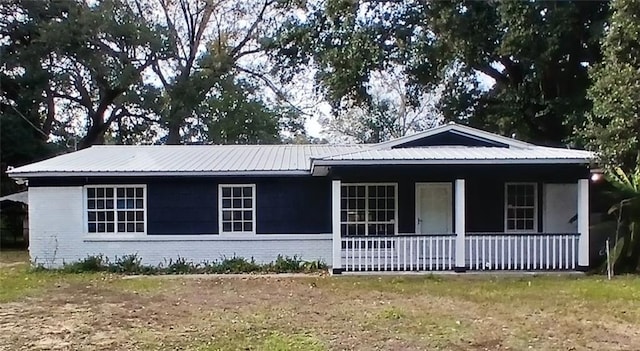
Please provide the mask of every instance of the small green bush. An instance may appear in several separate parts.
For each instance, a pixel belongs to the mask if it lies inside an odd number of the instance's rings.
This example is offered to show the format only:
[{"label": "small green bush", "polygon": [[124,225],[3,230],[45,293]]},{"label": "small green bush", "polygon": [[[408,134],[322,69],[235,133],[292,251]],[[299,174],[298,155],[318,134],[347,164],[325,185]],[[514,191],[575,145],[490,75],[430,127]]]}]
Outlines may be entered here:
[{"label": "small green bush", "polygon": [[70,263],[64,263],[62,268],[62,272],[73,273],[97,272],[106,270],[106,266],[107,260],[101,255],[97,255],[95,256],[88,256],[82,260]]},{"label": "small green bush", "polygon": [[261,266],[257,264],[253,258],[248,260],[244,258],[235,256],[231,258],[225,258],[221,261],[219,265],[220,266],[219,273],[252,273],[261,271]]}]

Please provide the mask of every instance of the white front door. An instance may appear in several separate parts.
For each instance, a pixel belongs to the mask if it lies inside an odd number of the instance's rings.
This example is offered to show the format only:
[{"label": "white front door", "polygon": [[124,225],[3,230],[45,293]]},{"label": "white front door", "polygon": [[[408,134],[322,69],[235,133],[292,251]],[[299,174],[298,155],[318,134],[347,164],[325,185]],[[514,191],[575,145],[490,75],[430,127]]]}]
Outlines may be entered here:
[{"label": "white front door", "polygon": [[544,232],[549,233],[578,233],[577,220],[572,220],[577,214],[577,183],[571,183],[567,184],[544,184],[543,215],[543,222]]},{"label": "white front door", "polygon": [[445,234],[452,233],[452,209],[453,205],[452,190],[452,183],[416,183],[416,234]]}]

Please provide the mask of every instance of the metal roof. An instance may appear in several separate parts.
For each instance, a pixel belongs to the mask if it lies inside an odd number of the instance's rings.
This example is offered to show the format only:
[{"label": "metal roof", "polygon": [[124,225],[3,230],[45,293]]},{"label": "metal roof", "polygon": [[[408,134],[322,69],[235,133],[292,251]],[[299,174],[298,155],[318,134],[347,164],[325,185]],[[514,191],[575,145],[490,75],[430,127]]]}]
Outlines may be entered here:
[{"label": "metal roof", "polygon": [[101,174],[108,175],[167,175],[178,174],[183,175],[194,174],[200,175],[263,174],[281,173],[294,174],[309,174],[312,157],[349,152],[365,148],[361,145],[214,145],[136,146],[109,145],[111,146],[95,146],[79,151],[63,155],[7,171],[14,177],[73,175],[77,176]]},{"label": "metal roof", "polygon": [[594,156],[591,152],[580,150],[534,146],[512,148],[494,147],[443,146],[418,147],[387,149],[370,148],[337,155],[332,155],[314,158],[314,165],[363,164],[371,163],[380,164],[386,161],[398,164],[426,164],[443,163],[450,164],[489,163],[519,163],[523,164],[536,163],[589,163]]},{"label": "metal roof", "polygon": [[[593,153],[581,150],[538,146],[465,126],[450,124],[384,143],[364,145],[221,145],[157,146],[96,146],[7,171],[10,176],[17,178],[52,176],[133,176],[210,175],[261,175],[288,174],[293,175],[326,174],[330,165],[424,164],[588,164],[594,157]],[[404,143],[450,131],[458,132],[470,138],[480,138],[494,141],[507,147],[447,146],[402,147]]]}]

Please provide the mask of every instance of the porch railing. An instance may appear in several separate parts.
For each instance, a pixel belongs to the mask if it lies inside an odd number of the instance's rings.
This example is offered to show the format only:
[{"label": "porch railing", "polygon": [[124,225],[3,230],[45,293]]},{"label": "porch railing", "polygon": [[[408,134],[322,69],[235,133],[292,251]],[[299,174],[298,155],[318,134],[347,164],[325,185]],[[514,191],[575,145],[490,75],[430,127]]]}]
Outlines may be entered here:
[{"label": "porch railing", "polygon": [[454,234],[395,235],[387,236],[342,236],[341,241],[341,266],[346,271],[437,271],[458,269],[477,270],[575,270],[578,262],[578,246],[579,234],[573,233],[466,233],[464,240],[464,267],[456,267],[456,242],[460,238]]},{"label": "porch railing", "polygon": [[569,270],[576,269],[577,262],[579,234],[574,233],[467,233],[465,240],[466,253],[465,258],[468,269],[473,270]]},{"label": "porch railing", "polygon": [[383,236],[342,236],[342,256],[343,268],[347,271],[410,271],[453,270],[455,255],[455,234],[444,234],[440,235],[405,235]]}]

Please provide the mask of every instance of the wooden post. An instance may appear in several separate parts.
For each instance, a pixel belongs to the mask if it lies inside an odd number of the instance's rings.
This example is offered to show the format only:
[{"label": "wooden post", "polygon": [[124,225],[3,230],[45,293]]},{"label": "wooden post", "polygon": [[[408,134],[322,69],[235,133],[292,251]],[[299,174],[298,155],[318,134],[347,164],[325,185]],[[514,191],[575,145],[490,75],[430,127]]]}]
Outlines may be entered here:
[{"label": "wooden post", "polygon": [[466,272],[465,254],[465,236],[466,232],[465,215],[465,179],[455,179],[455,231],[456,235],[455,256],[455,265],[454,270],[457,272]]},{"label": "wooden post", "polygon": [[343,271],[341,255],[342,247],[341,229],[340,225],[341,197],[341,180],[333,180],[332,183],[332,255],[332,274],[339,274]]},{"label": "wooden post", "polygon": [[579,237],[578,252],[578,270],[583,271],[587,271],[589,267],[589,240],[590,242],[589,233],[589,179],[578,179],[578,186],[577,196],[578,206],[577,205],[578,212],[577,216]]}]

